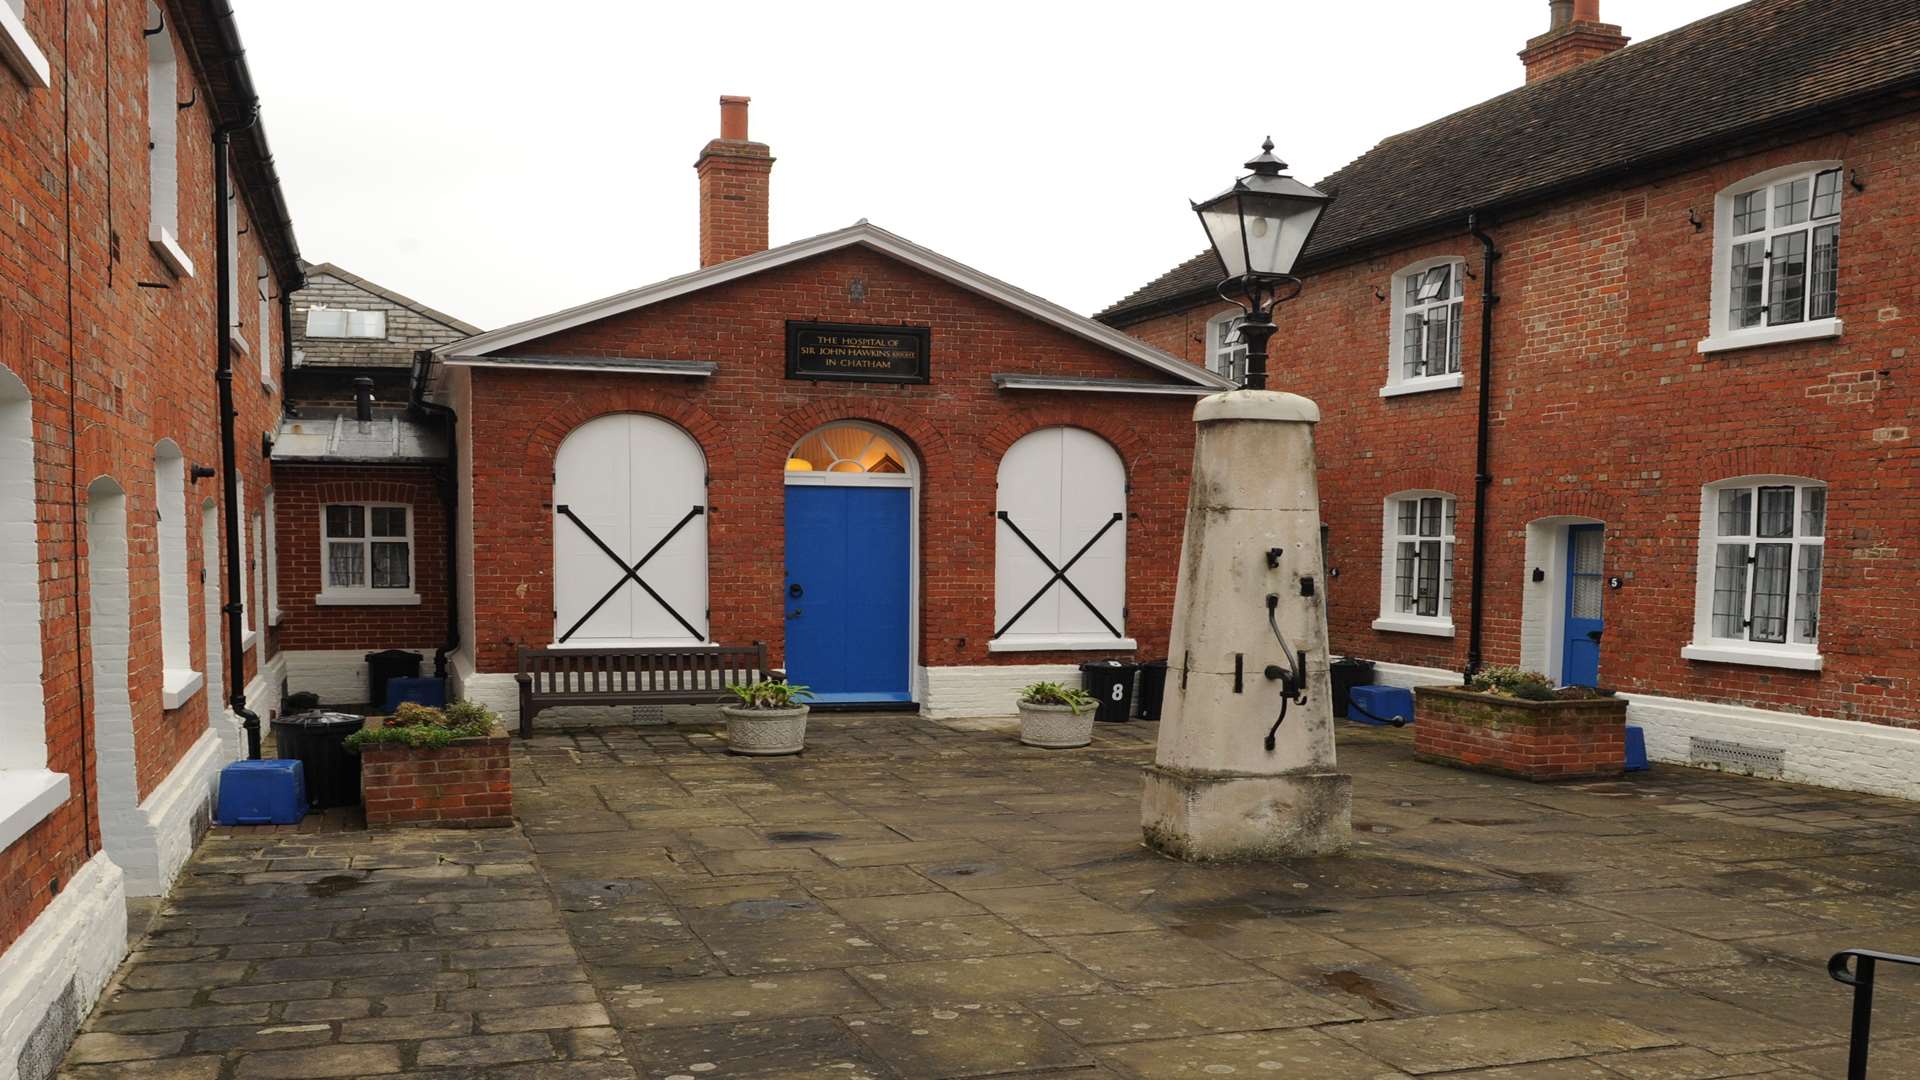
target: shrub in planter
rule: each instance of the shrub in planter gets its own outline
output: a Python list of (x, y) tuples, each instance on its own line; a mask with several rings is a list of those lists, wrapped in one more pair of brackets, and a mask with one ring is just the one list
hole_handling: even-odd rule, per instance
[(1558, 688), (1544, 675), (1508, 667), (1483, 669), (1466, 687), (1420, 687), (1415, 690), (1420, 722), (1415, 728), (1415, 751), (1422, 759), (1534, 780), (1589, 778), (1619, 775), (1624, 770), (1626, 701), (1582, 686)]
[(749, 684), (731, 684), (727, 688), (739, 702), (722, 707), (727, 724), (729, 753), (755, 756), (774, 756), (796, 754), (803, 750), (809, 707), (803, 702), (814, 695), (806, 686), (773, 680), (764, 680)]
[(369, 826), (501, 827), (512, 824), (512, 793), (508, 736), (492, 711), (471, 702), (457, 701), (440, 708), (404, 703), (389, 717), (372, 720), (346, 740), (346, 746), (362, 755), (362, 798)]
[(1097, 701), (1083, 690), (1054, 682), (1041, 682), (1024, 687), (1016, 703), (1020, 718), (1020, 743), (1043, 748), (1077, 748), (1090, 744)]

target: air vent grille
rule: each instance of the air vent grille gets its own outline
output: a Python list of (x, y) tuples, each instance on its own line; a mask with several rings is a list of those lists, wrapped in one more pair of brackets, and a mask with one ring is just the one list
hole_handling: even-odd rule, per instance
[(1689, 759), (1691, 764), (1718, 768), (1760, 777), (1777, 777), (1782, 774), (1784, 762), (1784, 748), (1758, 746), (1727, 740), (1696, 737), (1690, 739)]

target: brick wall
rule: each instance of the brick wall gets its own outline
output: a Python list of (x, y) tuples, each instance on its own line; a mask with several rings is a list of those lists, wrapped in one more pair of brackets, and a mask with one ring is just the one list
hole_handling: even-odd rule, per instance
[[(290, 650), (379, 650), (393, 648), (433, 651), (446, 636), (446, 542), (444, 506), (431, 470), (423, 467), (387, 467), (280, 465), (276, 470), (276, 508), (279, 526), (280, 647)], [(327, 503), (397, 502), (411, 506), (413, 523), (413, 584), (422, 601), (416, 605), (382, 606), (320, 606), (315, 600), (322, 590), (321, 513)]]
[(508, 736), (503, 733), (492, 737), (460, 740), (442, 749), (370, 748), (362, 752), (362, 796), (367, 824), (372, 828), (395, 827), (476, 828), (512, 825), (512, 791)]
[(1608, 698), (1541, 702), (1501, 699), (1451, 688), (1421, 687), (1416, 689), (1418, 722), (1414, 726), (1415, 752), (1424, 759), (1534, 780), (1555, 780), (1615, 776), (1624, 772), (1626, 701)]
[[(1911, 374), (1920, 278), (1907, 255), (1920, 235), (1920, 120), (1907, 114), (1575, 198), (1489, 226), (1501, 250), (1495, 315), (1485, 629), (1488, 663), (1519, 661), (1527, 522), (1554, 515), (1581, 515), (1606, 522), (1605, 573), (1623, 577), (1624, 588), (1608, 592), (1600, 682), (1624, 690), (1911, 727), (1920, 726), (1920, 617), (1910, 598), (1920, 594), (1920, 505), (1911, 486), (1920, 395)], [(1329, 612), (1335, 649), (1377, 660), (1458, 669), (1467, 658), (1481, 283), (1466, 282), (1463, 388), (1382, 399), (1392, 340), (1389, 303), (1375, 299), (1396, 270), (1426, 256), (1458, 255), (1477, 275), (1482, 253), (1462, 232), (1311, 275), (1302, 296), (1279, 310), (1271, 386), (1315, 398), (1324, 413), (1317, 435), (1324, 517), (1331, 530)], [(1692, 640), (1701, 486), (1729, 477), (1774, 473), (1811, 476), (1830, 484), (1821, 641), (1826, 670), (1817, 673), (1684, 660), (1680, 649)], [(1714, 195), (1726, 186), (1778, 165), (1832, 158), (1858, 169), (1866, 189), (1844, 191), (1838, 339), (1699, 354), (1713, 304)], [(1460, 499), (1452, 639), (1378, 631), (1384, 497), (1413, 487), (1449, 491)], [(1221, 308), (1207, 304), (1124, 327), (1128, 332), (1199, 363), (1206, 319)], [(1708, 224), (1696, 232), (1689, 209)]]
[[(189, 465), (220, 465), (214, 373), (217, 357), (213, 189), (209, 94), (181, 49), (179, 101), (197, 98), (203, 107), (179, 111), (180, 240), (198, 275), (176, 280), (147, 245), (148, 186), (145, 47), (138, 6), (83, 0), (70, 5), (64, 28), (61, 5), (29, 4), (25, 24), (53, 65), (53, 89), (31, 89), (0, 68), (0, 363), (24, 380), (33, 398), (44, 696), (50, 769), (69, 774), (73, 799), (0, 854), (0, 950), (14, 940), (101, 841), (88, 783), (96, 776), (89, 729), (93, 696), (86, 646), (87, 608), (85, 490), (97, 477), (109, 477), (127, 492), (132, 648), (129, 665), (139, 796), (149, 794), (207, 729), (209, 699), (225, 698), (225, 687), (209, 687), (173, 711), (162, 710), (153, 454), (160, 438), (175, 440)], [(277, 391), (261, 384), (253, 353), (235, 356), (240, 459), (251, 519), (261, 512), (270, 477), (256, 448), (281, 411)], [(218, 478), (188, 484), (186, 513), (191, 657), (204, 673), (203, 576), (217, 587), (221, 568), (202, 566), (201, 504), (221, 496)], [(241, 336), (258, 341), (258, 307), (253, 285), (262, 230), (253, 224), (254, 192), (240, 200)], [(248, 655), (247, 674), (274, 647), (269, 633)]]
[[(709, 527), (712, 636), (722, 642), (764, 640), (777, 655), (783, 644), (784, 460), (794, 442), (821, 424), (844, 419), (867, 420), (899, 432), (921, 460), (919, 661), (926, 666), (1077, 663), (1104, 654), (1075, 652), (991, 653), (997, 469), (1002, 453), (1022, 435), (1054, 424), (1084, 427), (1111, 442), (1126, 465), (1129, 480), (1127, 633), (1138, 639), (1142, 658), (1165, 655), (1192, 452), (1191, 398), (996, 390), (989, 377), (996, 372), (1131, 378), (1162, 383), (1166, 376), (876, 253), (848, 248), (526, 344), (523, 352), (540, 355), (613, 355), (718, 361), (719, 372), (707, 379), (512, 370), (473, 370), (467, 417), (472, 444), (476, 647), (480, 672), (512, 672), (516, 646), (549, 644), (553, 626), (551, 497), (554, 453), (570, 431), (595, 416), (625, 411), (654, 413), (681, 425), (702, 445), (708, 461), (712, 510)], [(784, 323), (787, 318), (932, 327), (930, 385), (833, 384), (784, 379)]]

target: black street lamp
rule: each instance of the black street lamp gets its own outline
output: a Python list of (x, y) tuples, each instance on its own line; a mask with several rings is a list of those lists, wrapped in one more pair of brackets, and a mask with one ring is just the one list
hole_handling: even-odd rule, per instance
[(1298, 295), (1303, 284), (1291, 272), (1331, 196), (1284, 174), (1287, 164), (1274, 156), (1270, 137), (1262, 143), (1262, 153), (1245, 164), (1252, 174), (1237, 179), (1230, 189), (1204, 202), (1192, 204), (1227, 277), (1218, 288), (1221, 296), (1247, 313), (1239, 329), (1247, 348), (1246, 389), (1265, 389), (1268, 339), (1274, 334), (1273, 307)]

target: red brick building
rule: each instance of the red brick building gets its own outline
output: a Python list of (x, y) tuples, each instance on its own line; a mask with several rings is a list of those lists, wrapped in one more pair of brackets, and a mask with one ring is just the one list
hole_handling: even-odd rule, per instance
[[(296, 249), (230, 12), (199, 0), (28, 2), (0, 5), (0, 303), (0, 787), (0, 1074), (46, 1077), (117, 962), (125, 941), (125, 896), (163, 893), (206, 824), (214, 774), (246, 750), (237, 708), (269, 721), (280, 700), (281, 667), (273, 628), (260, 612), (271, 585), (272, 479), (260, 447), (279, 422), (286, 355), (285, 297), (301, 281)], [(223, 454), (221, 382), (231, 385), (234, 455)]]
[(702, 270), (442, 348), (433, 386), (458, 413), (460, 638), (455, 670), (464, 692), (512, 716), (518, 648), (760, 641), (825, 703), (917, 705), (935, 714), (1006, 713), (1020, 684), (1073, 675), (1079, 661), (1165, 653), (1190, 460), (1192, 401), (1229, 383), (1127, 336), (865, 223), (767, 251), (768, 148), (746, 139), (746, 100), (723, 99), (723, 132), (700, 156)]
[[(1379, 661), (1385, 683), (1449, 682), (1476, 664), (1513, 664), (1624, 692), (1656, 758), (1746, 767), (1816, 783), (1920, 797), (1920, 505), (1914, 497), (1918, 397), (1910, 376), (1920, 289), (1911, 254), (1920, 243), (1920, 11), (1904, 0), (1757, 0), (1633, 46), (1587, 1), (1552, 5), (1557, 25), (1527, 44), (1525, 86), (1389, 139), (1319, 184), (1335, 196), (1302, 258), (1303, 294), (1278, 311), (1271, 384), (1319, 402), (1318, 451), (1329, 536), (1331, 634), (1337, 650)], [(1197, 365), (1228, 371), (1240, 359), (1210, 253), (1177, 267), (1101, 314), (1102, 320)]]

